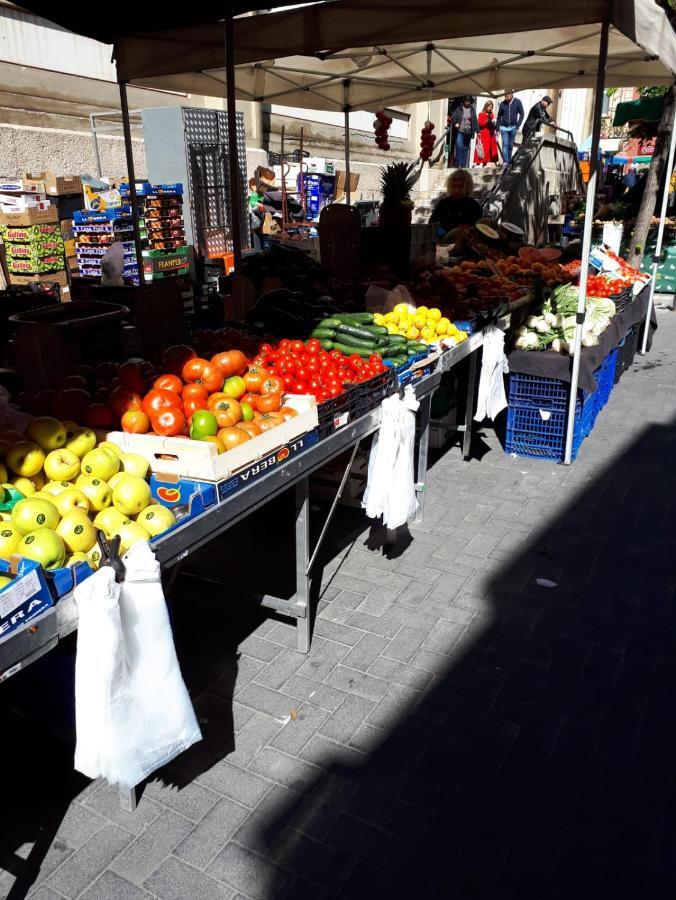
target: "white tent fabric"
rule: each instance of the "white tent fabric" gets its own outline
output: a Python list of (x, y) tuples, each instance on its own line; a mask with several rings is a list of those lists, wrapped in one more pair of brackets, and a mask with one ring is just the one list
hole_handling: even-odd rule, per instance
[[(411, 3), (406, 0), (338, 0), (283, 12), (240, 18), (235, 21), (236, 88), (238, 98), (314, 109), (341, 110), (345, 107), (345, 82), (349, 82), (349, 105), (354, 109), (371, 109), (463, 94), (500, 95), (506, 88), (567, 87), (593, 87), (596, 82), (599, 34), (606, 4), (600, 0), (575, 0), (555, 6), (519, 0), (507, 4), (494, 0)], [(225, 90), (222, 30), (215, 25), (155, 33), (150, 44), (146, 36), (122, 37), (115, 50), (120, 79), (148, 87), (192, 93), (222, 96)], [(664, 11), (652, 0), (616, 0), (611, 5), (611, 24), (606, 85), (670, 84), (676, 67), (676, 38)]]

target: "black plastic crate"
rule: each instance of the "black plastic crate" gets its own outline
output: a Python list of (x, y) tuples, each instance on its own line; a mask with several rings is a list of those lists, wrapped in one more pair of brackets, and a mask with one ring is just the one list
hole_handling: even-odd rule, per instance
[(391, 395), (397, 388), (397, 376), (395, 370), (389, 369), (363, 383), (354, 385), (349, 392), (354, 392), (357, 416), (364, 415), (379, 406), (386, 397)]
[(633, 303), (634, 299), (633, 287), (628, 287), (618, 294), (612, 295), (608, 298), (615, 303), (616, 311), (616, 315), (622, 312), (626, 309)]
[(624, 372), (632, 366), (638, 347), (640, 329), (640, 325), (637, 324), (630, 329), (618, 346), (618, 353), (616, 370), (615, 375), (615, 383), (618, 383)]

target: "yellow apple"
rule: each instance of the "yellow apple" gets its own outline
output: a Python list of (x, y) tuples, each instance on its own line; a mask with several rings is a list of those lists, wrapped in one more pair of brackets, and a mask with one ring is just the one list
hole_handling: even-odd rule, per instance
[(8, 467), (17, 475), (28, 477), (34, 476), (42, 470), (45, 458), (43, 450), (35, 443), (31, 441), (23, 440), (14, 444), (7, 453), (6, 460)]
[(128, 474), (121, 470), (111, 477), (108, 481), (109, 486), (114, 490), (115, 486)]
[(102, 557), (102, 553), (99, 545), (97, 540), (92, 547), (86, 554), (87, 559), (90, 565), (94, 570), (98, 569)]
[(118, 445), (111, 441), (101, 441), (97, 446), (98, 449), (102, 449), (111, 454), (119, 459), (122, 454), (122, 449)]
[(50, 495), (57, 496), (65, 491), (65, 490), (72, 489), (73, 485), (70, 481), (64, 480), (48, 481), (42, 490)]
[(74, 453), (81, 459), (90, 451), (94, 449), (96, 445), (96, 436), (93, 430), (88, 428), (80, 428), (76, 426), (72, 431), (68, 431), (67, 441), (65, 447)]
[(76, 487), (84, 493), (90, 504), (91, 510), (97, 512), (111, 505), (112, 502), (113, 492), (107, 483), (99, 478), (84, 478), (78, 479)]
[(54, 569), (63, 566), (66, 554), (64, 542), (60, 535), (48, 527), (40, 527), (24, 536), (18, 548), (18, 554), (38, 562), (46, 569)]
[(78, 488), (73, 487), (65, 491), (54, 497), (54, 504), (62, 517), (74, 509), (79, 509), (86, 514), (89, 512), (90, 506), (87, 496)]
[(11, 484), (22, 494), (26, 497), (30, 496), (36, 493), (37, 489), (32, 479), (20, 476), (17, 476), (11, 479)]
[(115, 529), (113, 535), (119, 535), (121, 540), (120, 547), (120, 555), (124, 554), (131, 546), (140, 541), (147, 541), (151, 538), (149, 532), (143, 527), (136, 522), (126, 521)]
[(47, 500), (28, 498), (18, 502), (12, 509), (12, 522), (16, 529), (23, 535), (43, 527), (47, 529), (55, 529), (59, 521), (59, 513), (55, 505)]
[(0, 590), (1, 590), (8, 585), (11, 584), (12, 580), (10, 577), (4, 575), (0, 575)]
[(149, 504), (151, 496), (150, 487), (144, 479), (134, 475), (127, 475), (117, 483), (113, 491), (113, 505), (124, 514), (128, 516), (135, 516)]
[(51, 451), (44, 460), (44, 471), (48, 478), (53, 481), (69, 481), (75, 478), (80, 472), (80, 458), (72, 451), (64, 447), (60, 449)]
[(91, 549), (96, 541), (96, 532), (93, 525), (85, 513), (81, 510), (73, 510), (65, 515), (56, 528), (56, 533), (60, 535), (64, 542), (67, 552), (71, 553), (78, 552), (85, 552)]
[(88, 557), (86, 553), (81, 551), (77, 551), (66, 557), (65, 564), (68, 568), (82, 562), (88, 562)]
[(119, 470), (120, 466), (119, 458), (113, 454), (100, 447), (86, 453), (82, 460), (82, 473), (85, 475), (107, 481)]
[(158, 504), (153, 504), (148, 506), (139, 513), (136, 518), (136, 522), (146, 529), (152, 537), (160, 534), (176, 524), (176, 519), (172, 511), (166, 507)]
[(45, 452), (57, 450), (65, 445), (66, 441), (66, 430), (59, 420), (50, 416), (39, 416), (31, 421), (26, 434), (41, 447)]
[(95, 527), (103, 531), (108, 538), (112, 537), (114, 529), (126, 521), (126, 517), (118, 510), (114, 506), (110, 506), (98, 512), (93, 521)]
[(145, 479), (148, 472), (149, 464), (147, 460), (139, 454), (129, 453), (123, 453), (120, 458), (121, 462), (121, 467), (124, 472)]
[(22, 534), (14, 527), (9, 523), (3, 523), (0, 529), (0, 557), (7, 558), (16, 553), (22, 538)]

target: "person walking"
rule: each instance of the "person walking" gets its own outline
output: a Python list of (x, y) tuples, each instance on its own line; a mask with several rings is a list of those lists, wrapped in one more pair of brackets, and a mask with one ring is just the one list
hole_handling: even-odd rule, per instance
[(493, 102), (489, 100), (484, 104), (482, 112), (478, 116), (479, 134), (476, 143), (474, 158), (475, 165), (480, 165), (484, 166), (489, 163), (493, 164), (498, 162), (499, 157), (497, 140), (496, 135), (496, 123), (494, 115), (494, 107)]
[(496, 122), (501, 138), (503, 163), (508, 166), (511, 162), (516, 134), (522, 123), (525, 115), (523, 105), (520, 99), (514, 97), (514, 91), (510, 89), (505, 92), (504, 100), (500, 103)]
[(548, 113), (548, 107), (552, 105), (553, 101), (550, 96), (545, 95), (542, 99), (533, 105), (527, 117), (523, 127), (523, 139), (525, 141), (533, 134), (539, 131), (543, 124), (555, 125), (554, 121)]
[(455, 155), (455, 163), (457, 167), (464, 168), (469, 167), (469, 154), (472, 138), (479, 133), (479, 127), (475, 109), (471, 97), (465, 96), (462, 105), (456, 108), (452, 115)]

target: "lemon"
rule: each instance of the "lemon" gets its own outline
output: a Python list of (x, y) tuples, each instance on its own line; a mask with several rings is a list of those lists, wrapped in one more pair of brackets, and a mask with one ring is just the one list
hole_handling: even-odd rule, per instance
[(398, 315), (391, 312), (384, 315), (384, 323), (398, 323), (399, 319)]
[(450, 336), (455, 336), (458, 332), (459, 331), (456, 326), (452, 323), (450, 323), (447, 333)]
[(399, 326), (397, 333), (400, 335), (405, 337), (409, 328), (406, 326)]
[(419, 315), (426, 318), (429, 311), (427, 307), (423, 305), (424, 306), (419, 306), (417, 309), (417, 315)]
[(392, 312), (399, 316), (408, 315), (409, 311), (409, 308), (407, 304), (402, 302), (395, 305)]
[(386, 326), (389, 334), (398, 334), (399, 330), (397, 324), (393, 323), (393, 322), (389, 321)]
[(441, 319), (441, 311), (437, 308), (430, 308), (427, 314), (427, 318), (432, 320), (436, 322)]
[(405, 335), (407, 339), (412, 340), (417, 340), (420, 336), (420, 332), (418, 328), (412, 325), (408, 329)]
[(421, 331), (420, 334), (423, 340), (428, 341), (434, 341), (436, 338), (436, 332), (433, 326), (424, 326)]
[(456, 331), (458, 332), (454, 335), (454, 339), (458, 342), (462, 342), (466, 340), (468, 336), (467, 333), (460, 331)]
[(382, 314), (378, 313), (374, 313), (374, 324), (381, 326), (384, 324), (385, 318)]
[(423, 329), (427, 323), (425, 316), (418, 314), (417, 313), (413, 320), (413, 324), (419, 329)]
[(435, 330), (437, 334), (442, 335), (449, 333), (451, 323), (449, 319), (445, 317), (443, 317), (436, 323)]

